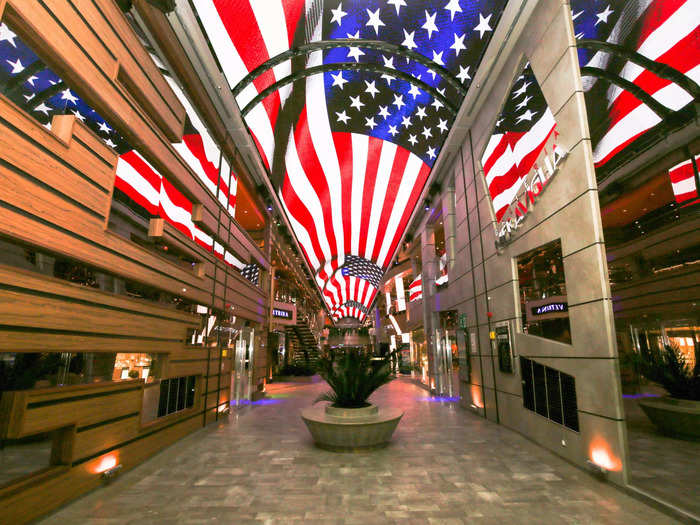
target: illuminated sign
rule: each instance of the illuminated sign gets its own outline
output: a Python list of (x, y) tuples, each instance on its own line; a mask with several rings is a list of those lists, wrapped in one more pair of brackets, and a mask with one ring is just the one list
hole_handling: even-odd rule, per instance
[(292, 319), (292, 311), (283, 309), (273, 308), (272, 313), (273, 317), (288, 319)]
[(532, 307), (531, 309), (532, 315), (541, 315), (554, 313), (567, 312), (568, 310), (568, 304), (564, 302), (554, 302), (550, 303)]

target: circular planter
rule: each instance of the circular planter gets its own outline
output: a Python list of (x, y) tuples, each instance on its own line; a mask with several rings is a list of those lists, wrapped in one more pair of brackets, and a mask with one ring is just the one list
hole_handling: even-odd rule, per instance
[(644, 412), (662, 433), (687, 440), (700, 440), (700, 401), (685, 400), (668, 397), (641, 399), (638, 402)]
[(403, 414), (400, 409), (390, 408), (379, 408), (373, 404), (362, 408), (341, 408), (330, 406), (314, 406), (301, 411), (301, 416), (318, 447), (338, 451), (348, 451), (377, 448), (386, 445), (390, 439)]

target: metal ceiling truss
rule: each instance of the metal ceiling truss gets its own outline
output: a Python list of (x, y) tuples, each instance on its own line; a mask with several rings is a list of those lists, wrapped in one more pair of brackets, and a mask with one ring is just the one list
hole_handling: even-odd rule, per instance
[[(673, 82), (685, 90), (696, 99), (700, 97), (700, 86), (689, 77), (676, 69), (663, 63), (652, 60), (637, 52), (617, 44), (591, 39), (582, 39), (577, 42), (577, 47), (592, 49), (605, 52), (615, 56), (622, 57), (650, 71), (659, 77)], [(582, 71), (586, 68), (582, 67)]]
[(434, 88), (426, 83), (404, 72), (381, 65), (377, 64), (346, 62), (341, 63), (325, 64), (305, 69), (283, 78), (262, 91), (242, 109), (241, 114), (244, 116), (254, 108), (259, 103), (270, 95), (286, 85), (311, 76), (331, 71), (341, 71), (345, 70), (364, 71), (370, 71), (385, 74), (405, 81), (417, 86), (420, 89), (428, 93), (443, 104), (453, 115), (457, 115), (457, 110), (448, 99)]
[(426, 66), (447, 81), (461, 96), (465, 96), (467, 91), (457, 77), (448, 70), (430, 59), (405, 47), (378, 40), (346, 39), (336, 39), (332, 40), (322, 40), (298, 46), (275, 56), (254, 69), (233, 88), (232, 93), (236, 96), (249, 84), (256, 78), (273, 67), (293, 58), (309, 54), (315, 51), (351, 47), (357, 47), (367, 49), (373, 49), (414, 60)]

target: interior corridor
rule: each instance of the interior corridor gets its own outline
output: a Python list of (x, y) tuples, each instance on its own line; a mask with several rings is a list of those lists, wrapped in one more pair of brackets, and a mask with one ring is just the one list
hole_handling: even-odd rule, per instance
[(45, 524), (212, 523), (250, 524), (257, 523), (310, 523), (363, 524), (385, 523), (474, 524), (534, 523), (599, 524), (675, 524), (672, 519), (603, 483), (514, 432), (460, 409), (457, 404), (429, 397), (426, 391), (408, 380), (400, 378), (381, 388), (371, 399), (383, 406), (399, 406), (406, 411), (388, 448), (367, 453), (334, 453), (315, 448), (298, 412), (327, 387), (316, 375), (311, 382), (271, 384), (266, 398), (229, 415), (227, 422), (203, 428), (118, 478), (112, 484), (88, 494), (41, 522)]

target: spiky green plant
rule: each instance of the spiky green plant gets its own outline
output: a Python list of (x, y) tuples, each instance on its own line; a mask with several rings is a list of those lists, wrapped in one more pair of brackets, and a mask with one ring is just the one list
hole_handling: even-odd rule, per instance
[(379, 360), (372, 360), (371, 353), (355, 348), (350, 348), (339, 351), (331, 350), (320, 357), (317, 365), (319, 375), (328, 383), (332, 390), (320, 395), (314, 402), (330, 401), (333, 406), (343, 408), (360, 408), (368, 405), (367, 400), (374, 391), (383, 385), (393, 380), (391, 369), (391, 359), (394, 354), (387, 354)]
[(663, 349), (656, 348), (642, 349), (637, 358), (639, 370), (649, 380), (661, 384), (672, 397), (689, 400), (700, 400), (700, 363), (693, 369), (686, 363), (677, 345), (664, 345)]

